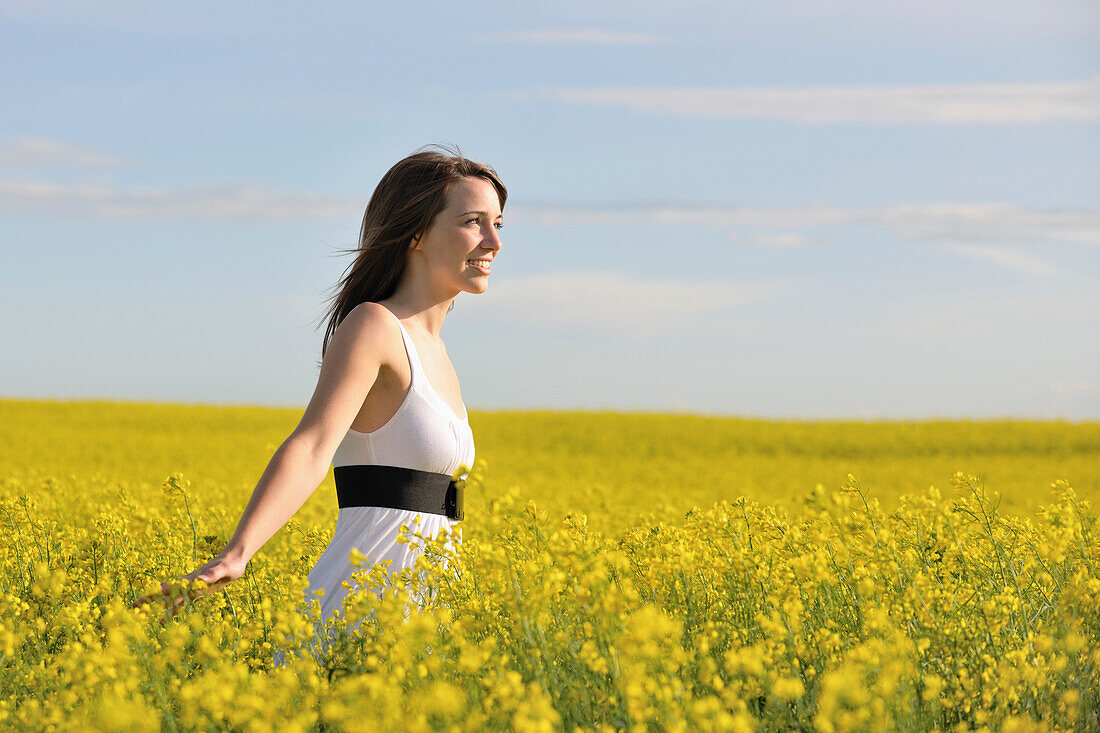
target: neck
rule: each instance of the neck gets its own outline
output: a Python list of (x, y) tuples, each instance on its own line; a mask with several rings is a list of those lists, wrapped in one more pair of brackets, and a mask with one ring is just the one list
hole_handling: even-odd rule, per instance
[(434, 288), (426, 282), (417, 282), (418, 278), (408, 276), (412, 274), (407, 271), (392, 295), (382, 303), (388, 307), (402, 320), (408, 319), (418, 327), (435, 338), (439, 338), (443, 323), (447, 313), (458, 294), (454, 289)]

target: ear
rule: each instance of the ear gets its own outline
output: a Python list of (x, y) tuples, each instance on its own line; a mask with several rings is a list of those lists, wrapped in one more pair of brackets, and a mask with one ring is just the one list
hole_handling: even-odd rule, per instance
[(422, 233), (423, 232), (419, 232), (413, 235), (409, 248), (411, 250), (415, 250), (418, 248)]

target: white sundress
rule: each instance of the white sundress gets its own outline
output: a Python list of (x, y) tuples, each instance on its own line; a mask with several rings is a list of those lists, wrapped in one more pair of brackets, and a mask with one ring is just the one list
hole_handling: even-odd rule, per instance
[[(476, 452), (466, 409), (463, 403), (464, 416), (460, 418), (432, 387), (423, 369), (413, 341), (395, 314), (411, 367), (411, 384), (401, 405), (387, 423), (373, 432), (364, 433), (349, 429), (333, 456), (332, 465), (387, 465), (452, 475), (461, 465), (472, 466)], [(413, 567), (421, 551), (415, 542), (398, 543), (397, 538), (403, 524), (427, 537), (446, 533), (448, 546), (461, 541), (459, 522), (444, 515), (384, 507), (351, 506), (339, 508), (333, 537), (309, 574), (306, 600), (317, 598), (311, 591), (324, 590), (319, 598), (321, 622), (339, 610), (350, 590), (342, 586), (358, 568), (352, 565), (349, 555), (354, 548), (365, 556), (364, 566), (390, 560), (389, 573)], [(281, 651), (275, 655), (276, 665), (283, 663), (283, 655)], [(459, 475), (464, 479), (468, 471)]]

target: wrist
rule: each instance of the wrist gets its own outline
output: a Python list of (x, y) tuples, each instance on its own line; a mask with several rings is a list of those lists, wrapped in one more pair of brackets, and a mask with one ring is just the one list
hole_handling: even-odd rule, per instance
[(231, 543), (221, 552), (221, 557), (232, 562), (239, 563), (243, 566), (247, 564), (253, 554), (240, 545)]

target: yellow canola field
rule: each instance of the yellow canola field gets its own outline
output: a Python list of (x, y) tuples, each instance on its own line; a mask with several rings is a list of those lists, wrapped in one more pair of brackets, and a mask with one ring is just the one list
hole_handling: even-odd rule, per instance
[(467, 519), (457, 556), (429, 540), (417, 575), (364, 565), (353, 582), (380, 591), (354, 594), (339, 620), (319, 620), (300, 601), (306, 575), (331, 536), (336, 510), (331, 474), (296, 517), (253, 558), (245, 577), (167, 620), (128, 607), (159, 580), (183, 575), (223, 547), (270, 455), (298, 421), (300, 409), (0, 401), (0, 562), (0, 726), (5, 729), (204, 730), (1093, 730), (1100, 727), (1100, 561), (1094, 505), (1100, 473), (1100, 424), (1018, 422), (800, 423), (653, 414), (470, 413), (479, 458), (467, 484)]

